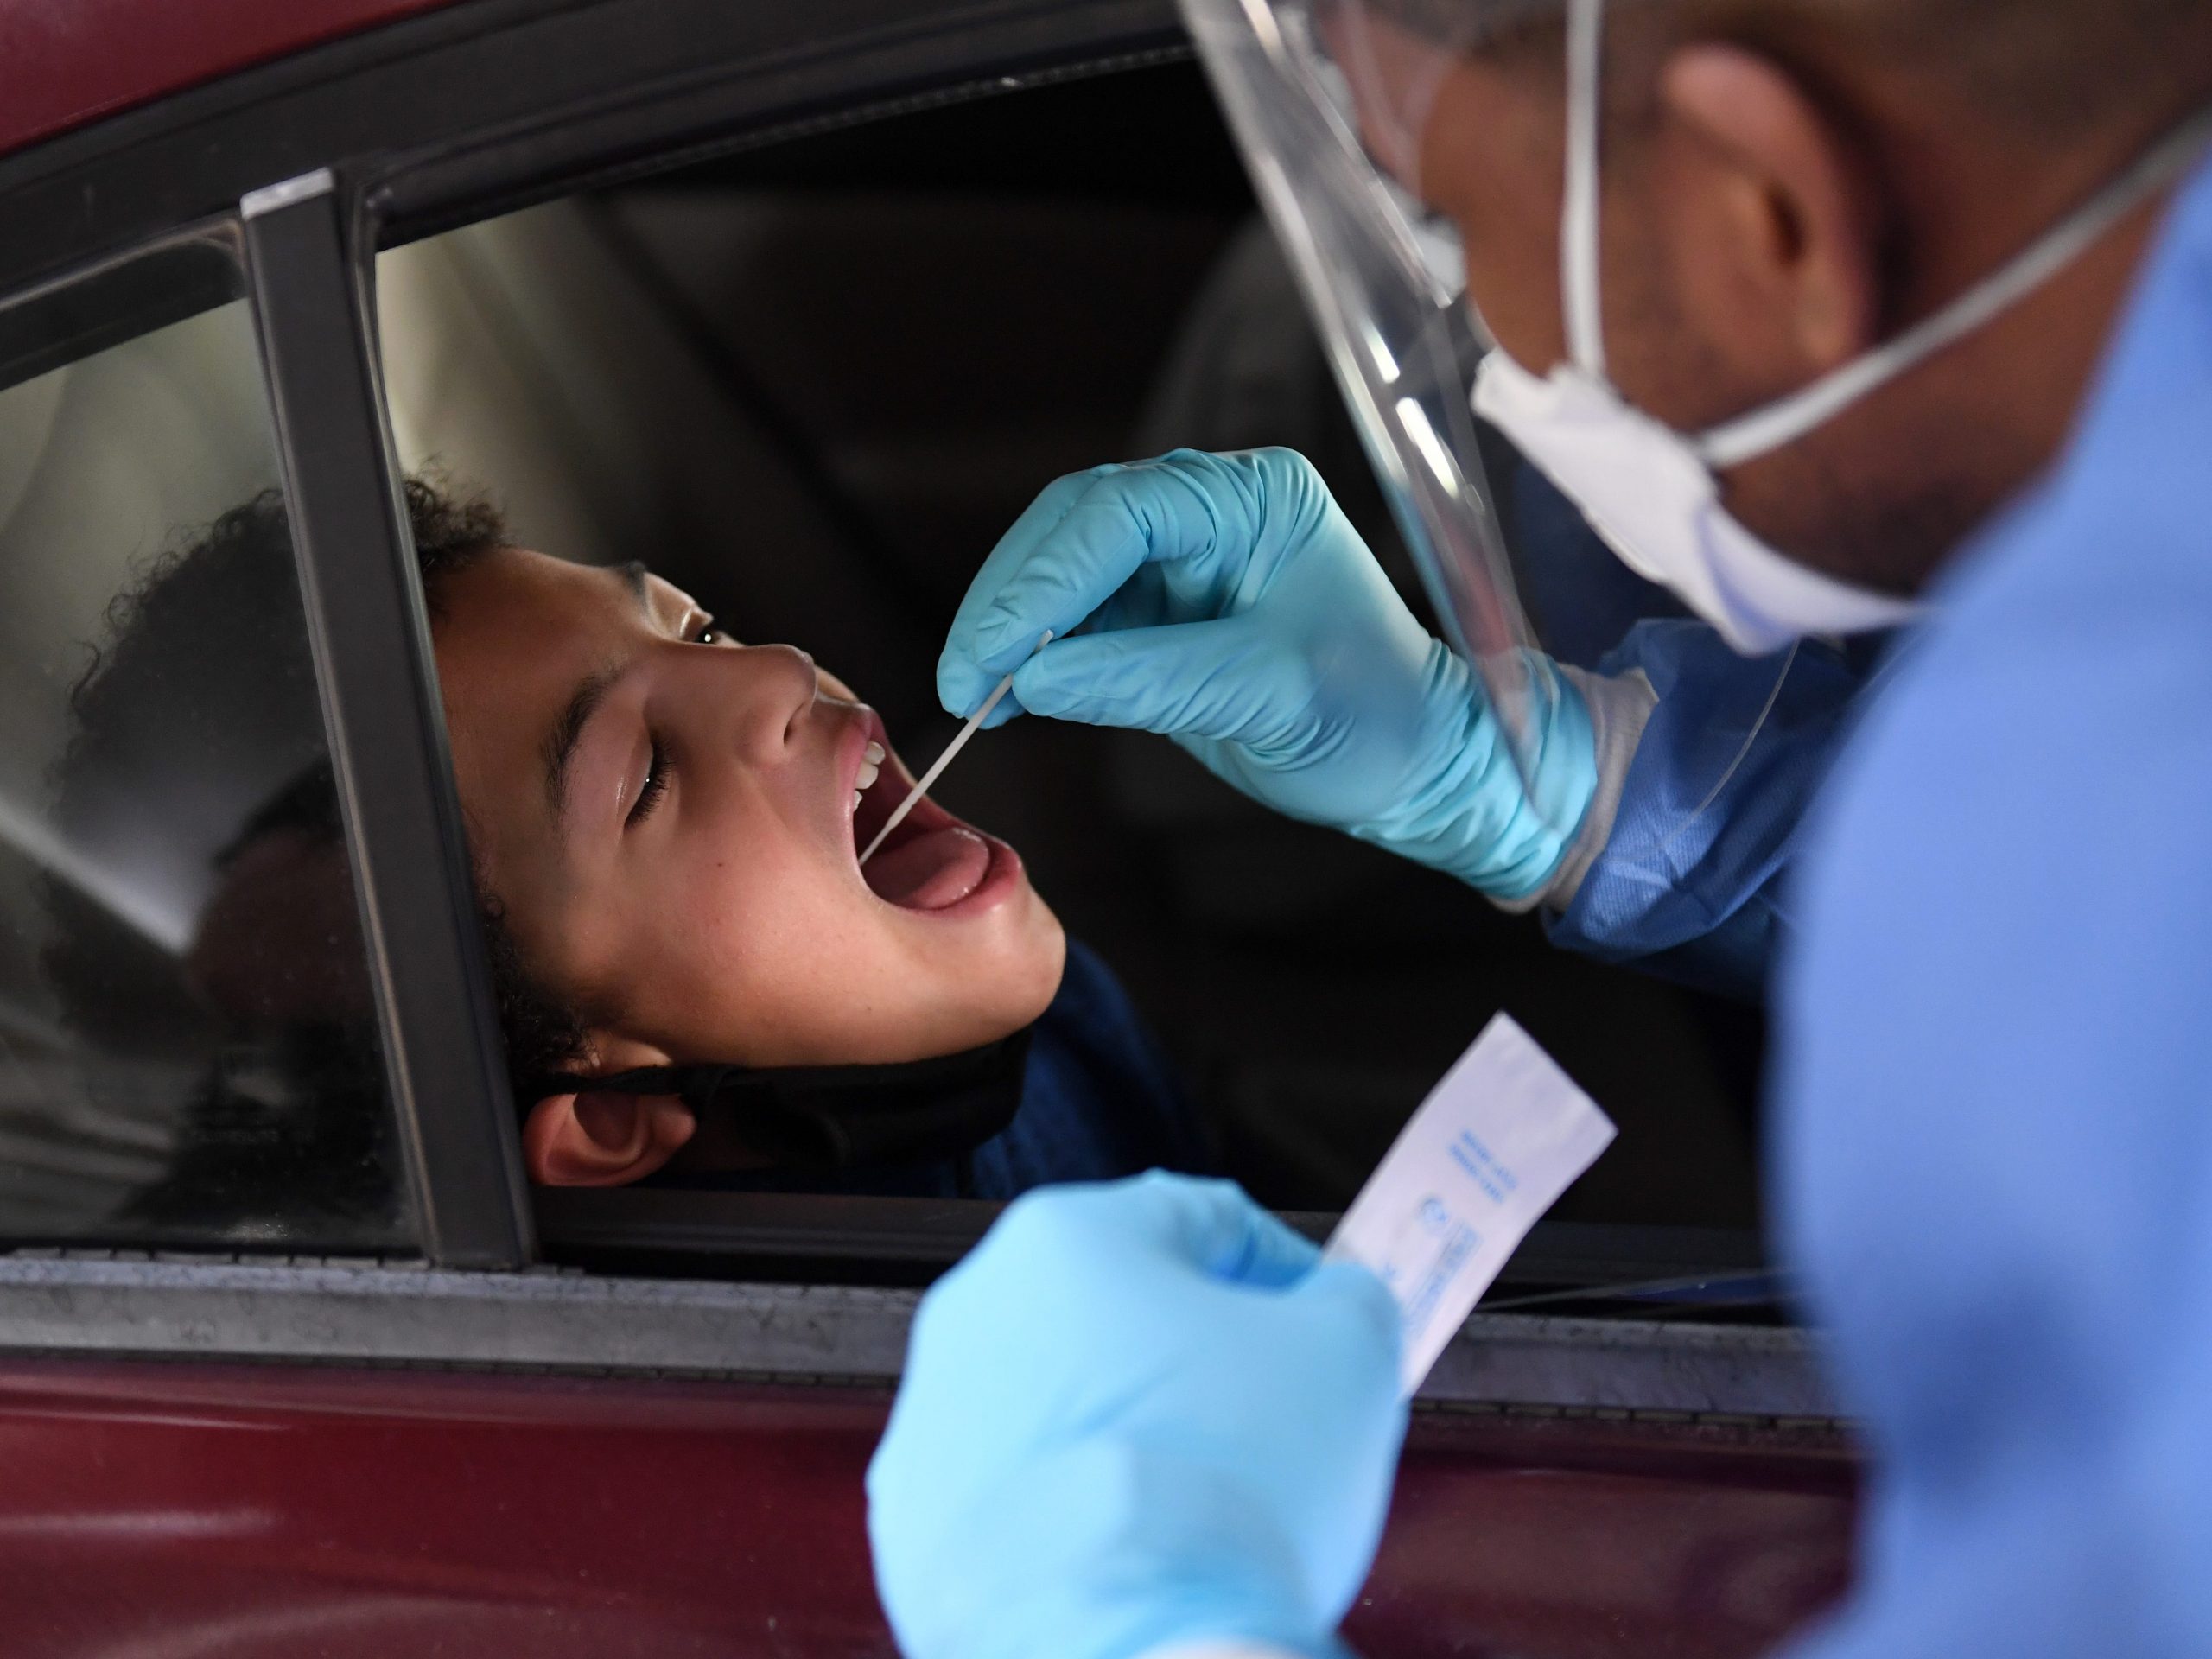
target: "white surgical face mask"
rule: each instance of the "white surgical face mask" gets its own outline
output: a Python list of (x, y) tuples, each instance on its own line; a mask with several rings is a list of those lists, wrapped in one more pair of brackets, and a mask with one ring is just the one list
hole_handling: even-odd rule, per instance
[(1491, 352), (1478, 367), (1473, 406), (1497, 426), (1571, 499), (1623, 563), (1640, 575), (1672, 591), (1740, 653), (1763, 655), (1808, 634), (1840, 634), (1893, 626), (1911, 617), (1912, 602), (1852, 587), (1800, 565), (1768, 547), (1730, 514), (1719, 500), (1718, 481), (1688, 440), (1627, 404), (1606, 381), (1566, 365), (1540, 380), (1498, 350)]
[(1478, 368), (1472, 404), (1552, 479), (1630, 569), (1670, 589), (1739, 652), (1758, 655), (1809, 634), (1843, 634), (1893, 626), (1914, 614), (1915, 603), (1847, 585), (1797, 563), (1764, 543), (1722, 506), (1716, 472), (1781, 448), (1994, 316), (2072, 260), (2128, 212), (2184, 175), (2212, 137), (2212, 111), (2194, 116), (2086, 203), (1987, 278), (1911, 329), (1787, 397), (1697, 435), (1681, 434), (1629, 405), (1606, 377), (1599, 285), (1598, 118), (1604, 0), (1569, 0), (1567, 176), (1562, 227), (1562, 295), (1571, 360), (1541, 378), (1496, 350)]

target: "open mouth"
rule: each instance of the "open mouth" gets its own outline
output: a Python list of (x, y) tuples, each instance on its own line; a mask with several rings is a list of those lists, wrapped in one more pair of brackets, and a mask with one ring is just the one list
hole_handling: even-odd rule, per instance
[[(925, 796), (858, 872), (875, 896), (903, 909), (927, 912), (949, 911), (996, 887), (1019, 866), (1010, 848), (970, 827)], [(880, 719), (870, 710), (868, 735), (884, 753), (874, 780), (860, 787), (851, 821), (855, 858), (874, 839), (912, 788), (914, 780), (889, 745)], [(865, 761), (858, 777), (868, 777)]]

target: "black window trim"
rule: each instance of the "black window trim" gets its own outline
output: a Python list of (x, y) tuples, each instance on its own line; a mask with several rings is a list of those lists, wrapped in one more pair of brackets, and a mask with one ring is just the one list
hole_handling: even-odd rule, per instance
[(0, 294), (233, 207), (248, 192), (327, 166), (336, 170), (349, 210), (362, 191), (406, 177), (406, 194), (387, 204), (403, 213), (451, 213), (456, 224), (572, 188), (588, 174), (654, 158), (652, 164), (778, 136), (820, 120), (836, 124), (926, 101), (987, 94), (1143, 54), (1188, 49), (1172, 0), (810, 0), (804, 6), (707, 0), (460, 0), (456, 3), (316, 46), (0, 156)]
[[(245, 296), (245, 259), (238, 220), (232, 213), (187, 223), (0, 297), (0, 390), (6, 390)], [(181, 283), (165, 263), (160, 283), (132, 292), (118, 292), (122, 279), (139, 269), (200, 251), (213, 251), (225, 268), (225, 281), (209, 288), (204, 271)], [(103, 302), (113, 298), (128, 302), (123, 308), (85, 308), (92, 314), (67, 320), (68, 331), (56, 335), (42, 312), (88, 294)]]
[(423, 607), (392, 460), (361, 268), (334, 175), (324, 168), (247, 194), (240, 203), (247, 261), (289, 507), (296, 556), (348, 847), (420, 1246), (429, 1262), (455, 1268), (518, 1268), (535, 1255), (529, 1207)]
[[(918, 1286), (930, 1282), (966, 1255), (1006, 1206), (983, 1200), (891, 1198), (831, 1194), (744, 1193), (644, 1187), (545, 1190), (531, 1193), (543, 1254), (548, 1262), (568, 1268), (652, 1279), (747, 1281), (830, 1285)], [(1677, 1320), (1772, 1325), (1786, 1313), (1799, 1289), (1790, 1275), (1770, 1269), (1753, 1239), (1734, 1230), (1547, 1220), (1537, 1224), (1484, 1297), (1479, 1312), (1527, 1307), (1652, 1322)], [(1325, 1242), (1339, 1217), (1332, 1211), (1285, 1211), (1279, 1218), (1318, 1243)]]

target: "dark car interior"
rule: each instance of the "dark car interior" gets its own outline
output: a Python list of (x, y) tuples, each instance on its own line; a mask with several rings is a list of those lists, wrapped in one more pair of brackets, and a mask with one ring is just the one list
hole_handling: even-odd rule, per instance
[[(730, 155), (446, 232), (383, 254), (378, 276), (387, 389), (402, 462), (488, 489), (526, 543), (591, 563), (643, 557), (753, 640), (792, 639), (858, 684), (917, 769), (955, 730), (933, 698), (934, 658), (968, 576), (1034, 493), (1061, 473), (1173, 448), (1287, 444), (1310, 455), (1418, 603), (1375, 485), (1197, 68), (1173, 61), (931, 109)], [(1508, 916), (1448, 880), (1249, 804), (1162, 740), (1027, 720), (975, 744), (941, 791), (949, 806), (1014, 841), (1061, 918), (1116, 969), (1207, 1113), (1229, 1170), (1279, 1208), (1330, 1211), (1346, 1204), (1411, 1110), (1494, 1010), (1510, 1010), (1617, 1119), (1621, 1140), (1559, 1207), (1560, 1221), (1667, 1230), (1736, 1262), (1755, 1225), (1756, 1096), (1763, 1022), (1756, 1011), (1550, 949), (1536, 918)], [(572, 1218), (679, 1206), (675, 1195), (552, 1195)]]

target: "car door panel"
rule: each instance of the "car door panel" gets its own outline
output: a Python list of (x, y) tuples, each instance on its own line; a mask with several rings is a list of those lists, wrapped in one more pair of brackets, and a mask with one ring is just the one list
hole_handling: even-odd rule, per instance
[[(395, 1651), (563, 1659), (739, 1653), (876, 1656), (893, 1652), (871, 1590), (861, 1478), (889, 1406), (882, 1388), (695, 1379), (16, 1360), (0, 1368), (0, 1629), (18, 1659), (180, 1659), (188, 1655), (383, 1659)], [(1827, 1431), (1426, 1410), (1417, 1414), (1382, 1554), (1348, 1627), (1353, 1643), (1381, 1659), (1491, 1652), (1551, 1659), (1756, 1653), (1837, 1592), (1845, 1573), (1853, 1477), (1838, 1440)]]

